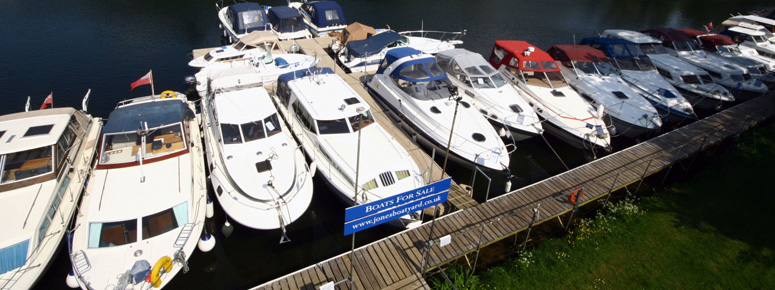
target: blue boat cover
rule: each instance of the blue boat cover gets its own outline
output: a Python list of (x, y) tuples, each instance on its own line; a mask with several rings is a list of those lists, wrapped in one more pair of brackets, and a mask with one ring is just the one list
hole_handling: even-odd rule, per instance
[[(412, 82), (425, 82), (447, 78), (446, 74), (438, 65), (434, 57), (428, 54), (426, 57), (422, 57), (411, 59), (402, 63), (391, 72), (391, 76)], [(413, 48), (407, 47), (400, 47), (388, 51), (377, 73), (383, 73), (385, 68), (398, 60), (415, 55), (422, 54), (422, 52)]]
[(594, 47), (603, 51), (606, 56), (618, 58), (647, 57), (647, 54), (638, 54), (643, 51), (639, 49), (637, 44), (626, 40), (612, 38), (590, 37), (581, 40), (580, 45), (588, 45)]
[(278, 83), (284, 83), (286, 84), (294, 79), (309, 76), (313, 74), (335, 74), (331, 68), (325, 67), (322, 67), (314, 69), (303, 69), (297, 70), (280, 75), (278, 79)]
[(287, 6), (276, 6), (269, 9), (268, 15), (269, 21), (273, 24), (273, 29), (279, 32), (285, 33), (306, 30), (307, 28), (301, 18), (301, 14), (296, 10)]
[(233, 29), (237, 34), (247, 33), (254, 31), (260, 31), (267, 30), (269, 22), (265, 11), (263, 7), (257, 3), (248, 2), (246, 3), (237, 3), (228, 7), (229, 18), (233, 19)]
[(402, 36), (393, 31), (387, 31), (363, 40), (351, 41), (347, 43), (347, 49), (349, 54), (356, 57), (364, 57), (368, 55), (373, 55), (377, 54), (389, 45), (394, 43), (402, 39)]
[(341, 7), (336, 1), (318, 1), (304, 4), (302, 8), (310, 13), (312, 23), (319, 28), (341, 25), (346, 25), (346, 21)]
[(163, 125), (177, 123), (187, 119), (194, 118), (194, 114), (186, 104), (178, 100), (170, 100), (166, 101), (156, 101), (125, 106), (114, 110), (110, 113), (107, 125), (103, 128), (103, 133), (111, 133), (135, 131), (139, 129), (141, 122), (146, 123), (148, 128), (154, 128)]

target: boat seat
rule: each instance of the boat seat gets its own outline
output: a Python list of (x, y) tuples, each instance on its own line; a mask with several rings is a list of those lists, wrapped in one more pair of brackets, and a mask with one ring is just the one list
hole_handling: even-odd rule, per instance
[(413, 84), (415, 85), (408, 86), (406, 89), (407, 91), (413, 98), (422, 100), (427, 99), (426, 92), (426, 85), (424, 84)]

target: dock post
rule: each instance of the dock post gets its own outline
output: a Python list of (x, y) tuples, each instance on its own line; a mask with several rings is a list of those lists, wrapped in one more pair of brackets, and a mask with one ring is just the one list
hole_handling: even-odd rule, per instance
[(475, 272), (476, 267), (478, 260), (479, 253), (481, 248), (481, 243), (483, 236), (483, 234), (487, 226), (487, 223), (483, 223), (482, 227), (482, 231), (480, 232), (480, 236), (478, 242), (477, 241), (477, 246), (476, 255), (472, 270), (471, 274), (472, 276)]
[(572, 220), (573, 216), (578, 210), (578, 205), (580, 201), (580, 194), (584, 189), (583, 185), (580, 189), (572, 193), (572, 194), (576, 194), (576, 200), (573, 204), (573, 208), (568, 220), (568, 221), (565, 226), (565, 232), (567, 232)]
[(536, 207), (533, 209), (534, 213), (526, 234), (525, 240), (523, 243), (521, 252), (524, 252), (526, 248), (526, 243), (528, 242), (532, 227), (537, 219), (538, 219), (540, 215), (540, 211), (539, 209), (541, 205), (539, 202)]
[(646, 168), (640, 178), (640, 180), (638, 186), (635, 191), (637, 194), (639, 191), (639, 189), (644, 179), (646, 174), (647, 174), (651, 164), (654, 159), (653, 156), (649, 161)]
[(621, 171), (619, 171), (616, 176), (613, 182), (609, 188), (608, 195), (605, 200), (604, 204), (608, 204), (610, 198), (613, 190), (619, 177), (621, 173)]
[[(684, 169), (685, 172), (689, 171), (698, 155), (701, 151), (704, 145), (704, 144), (708, 137), (708, 135), (706, 135), (703, 139), (702, 143), (701, 143), (699, 148), (692, 159), (692, 160), (689, 165), (686, 169)], [(717, 146), (716, 149), (718, 146), (717, 144)], [(715, 153), (715, 150), (714, 151)]]

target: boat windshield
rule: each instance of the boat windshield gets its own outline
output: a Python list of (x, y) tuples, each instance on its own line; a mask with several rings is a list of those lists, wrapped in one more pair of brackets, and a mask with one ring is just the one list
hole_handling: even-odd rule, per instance
[[(104, 134), (103, 138), (102, 153), (100, 157), (100, 164), (114, 164), (132, 162), (137, 162), (141, 157), (144, 159), (151, 159), (169, 155), (187, 149), (186, 141), (183, 135), (182, 122), (169, 125), (165, 125), (149, 129), (147, 134), (140, 130), (136, 131)], [(143, 143), (143, 134), (145, 139), (145, 149), (141, 148)]]
[(363, 129), (364, 128), (374, 123), (375, 122), (370, 110), (367, 110), (361, 114), (358, 114), (354, 116), (349, 117), (348, 119), (352, 128), (352, 132), (357, 132), (361, 125)]
[(690, 41), (685, 41), (681, 42), (674, 42), (673, 44), (676, 50), (679, 51), (691, 52), (700, 50), (699, 46), (696, 42)]
[(2, 164), (2, 177), (0, 184), (6, 184), (46, 174), (53, 171), (53, 167), (52, 146), (47, 146), (34, 149), (6, 154), (0, 157), (0, 164)]
[(336, 119), (334, 120), (316, 120), (318, 129), (319, 129), (319, 134), (323, 135), (324, 134), (333, 134), (350, 133), (350, 125), (346, 119)]
[[(134, 243), (138, 241), (138, 219), (130, 219), (128, 220), (113, 222), (94, 222), (89, 224), (88, 235), (88, 248), (95, 248), (119, 246)], [(188, 202), (184, 202), (171, 208), (141, 218), (141, 225), (142, 240), (146, 240), (171, 231), (179, 227), (188, 223)]]
[(740, 74), (731, 74), (730, 77), (733, 81), (738, 82), (744, 82), (745, 80), (745, 78)]
[(466, 73), (469, 79), (464, 81), (471, 87), (483, 89), (486, 88), (499, 88), (507, 84), (507, 82), (500, 73), (496, 71), (489, 66), (485, 65), (480, 66), (473, 66), (465, 68)]
[(667, 51), (661, 44), (657, 43), (644, 43), (640, 45), (641, 49), (647, 54), (665, 54), (669, 53)]
[(749, 35), (748, 37), (756, 43), (762, 45), (767, 44), (768, 42), (768, 41), (764, 36), (754, 35)]
[(265, 118), (237, 125), (225, 123), (220, 124), (224, 144), (240, 144), (262, 139), (273, 136), (282, 131), (277, 114), (278, 113), (274, 113)]
[(590, 74), (597, 75), (597, 74), (606, 76), (611, 75), (615, 75), (616, 71), (615, 67), (609, 62), (594, 62), (576, 61), (572, 61), (573, 65), (579, 70), (586, 74)]
[(524, 82), (528, 85), (550, 88), (557, 88), (562, 87), (566, 85), (564, 79), (559, 71), (551, 72), (540, 72), (525, 70), (519, 72), (521, 72)]
[(681, 78), (684, 83), (691, 84), (701, 84), (701, 82), (697, 75), (682, 75)]
[(713, 81), (710, 75), (708, 74), (700, 74), (699, 76), (702, 82), (708, 84), (713, 83)]
[(254, 10), (252, 11), (246, 11), (241, 13), (240, 15), (245, 31), (252, 28), (260, 28), (266, 26), (268, 23), (265, 22), (266, 19), (262, 11), (258, 10)]
[(618, 65), (622, 70), (645, 71), (656, 70), (656, 68), (648, 57), (638, 57), (636, 58), (616, 58), (614, 59)]

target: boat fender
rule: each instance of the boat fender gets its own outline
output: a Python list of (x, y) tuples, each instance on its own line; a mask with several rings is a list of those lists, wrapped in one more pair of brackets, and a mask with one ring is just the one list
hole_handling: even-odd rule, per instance
[(570, 202), (573, 203), (577, 203), (577, 201), (580, 201), (584, 194), (584, 189), (582, 188), (578, 188), (578, 186), (574, 192), (570, 194), (569, 199)]
[(213, 201), (208, 197), (206, 205), (206, 217), (208, 218), (212, 218), (214, 215), (214, 208)]
[(198, 246), (199, 250), (206, 253), (207, 252), (211, 251), (214, 247), (216, 243), (215, 239), (211, 234), (207, 233), (205, 233), (201, 238), (199, 242), (198, 241)]
[(80, 287), (75, 276), (73, 272), (69, 272), (66, 278), (66, 283), (68, 287), (73, 288), (78, 288)]
[(152, 270), (146, 281), (150, 283), (155, 288), (159, 288), (161, 285), (162, 279), (161, 281), (162, 269), (166, 274), (172, 270), (173, 264), (172, 259), (168, 256), (163, 256), (157, 261)]
[(312, 178), (313, 177), (315, 176), (317, 169), (317, 165), (314, 161), (310, 163), (310, 167), (309, 171)]
[(171, 90), (166, 90), (161, 93), (161, 99), (171, 98), (175, 98), (177, 95), (177, 93)]

